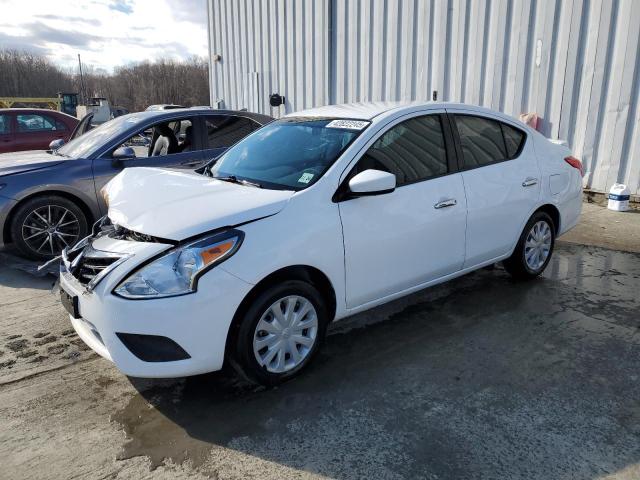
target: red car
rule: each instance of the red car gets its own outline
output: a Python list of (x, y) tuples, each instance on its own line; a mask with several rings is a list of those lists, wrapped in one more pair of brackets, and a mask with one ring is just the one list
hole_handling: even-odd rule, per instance
[(44, 109), (10, 108), (12, 109), (0, 109), (0, 153), (29, 150), (41, 150), (48, 149), (52, 140), (61, 139), (66, 142), (79, 122), (75, 117), (56, 111)]

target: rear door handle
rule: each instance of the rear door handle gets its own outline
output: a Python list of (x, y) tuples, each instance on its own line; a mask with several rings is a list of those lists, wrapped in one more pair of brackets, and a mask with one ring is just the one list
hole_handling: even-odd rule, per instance
[(434, 206), (435, 209), (439, 209), (447, 207), (455, 206), (457, 203), (456, 199), (449, 199), (438, 202)]
[(538, 183), (538, 179), (529, 177), (530, 178), (526, 178), (522, 183), (522, 187), (527, 187), (535, 185)]

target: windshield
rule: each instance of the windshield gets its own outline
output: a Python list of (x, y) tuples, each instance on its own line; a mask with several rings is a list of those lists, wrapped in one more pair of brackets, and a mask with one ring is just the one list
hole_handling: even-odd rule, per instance
[(221, 156), (211, 168), (211, 176), (218, 177), (235, 178), (252, 182), (266, 188), (300, 190), (308, 187), (317, 181), (356, 137), (368, 126), (369, 122), (356, 120), (347, 120), (290, 118), (276, 121), (269, 124), (242, 140)]
[(128, 127), (127, 123), (136, 122), (136, 117), (131, 115), (125, 115), (109, 121), (87, 132), (72, 140), (57, 150), (57, 153), (72, 158), (85, 158), (97, 149), (116, 137)]

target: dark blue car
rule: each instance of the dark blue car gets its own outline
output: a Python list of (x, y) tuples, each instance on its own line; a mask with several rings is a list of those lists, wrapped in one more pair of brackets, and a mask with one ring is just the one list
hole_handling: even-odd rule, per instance
[(207, 108), (183, 109), (139, 112), (118, 117), (77, 137), (88, 128), (91, 120), (88, 116), (81, 122), (72, 140), (56, 149), (0, 154), (0, 245), (12, 242), (24, 256), (36, 259), (47, 259), (58, 255), (63, 248), (76, 242), (88, 234), (91, 223), (106, 213), (105, 203), (100, 194), (100, 189), (114, 176), (124, 168), (131, 166), (145, 166), (195, 169), (221, 154), (230, 146), (273, 119), (267, 116), (241, 111), (226, 111)]

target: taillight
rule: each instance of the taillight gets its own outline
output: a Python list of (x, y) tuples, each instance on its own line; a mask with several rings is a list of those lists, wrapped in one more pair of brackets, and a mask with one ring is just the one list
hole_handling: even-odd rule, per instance
[(581, 161), (576, 158), (572, 156), (569, 156), (564, 158), (564, 159), (568, 164), (577, 169), (580, 171), (581, 176), (584, 176), (583, 166)]

